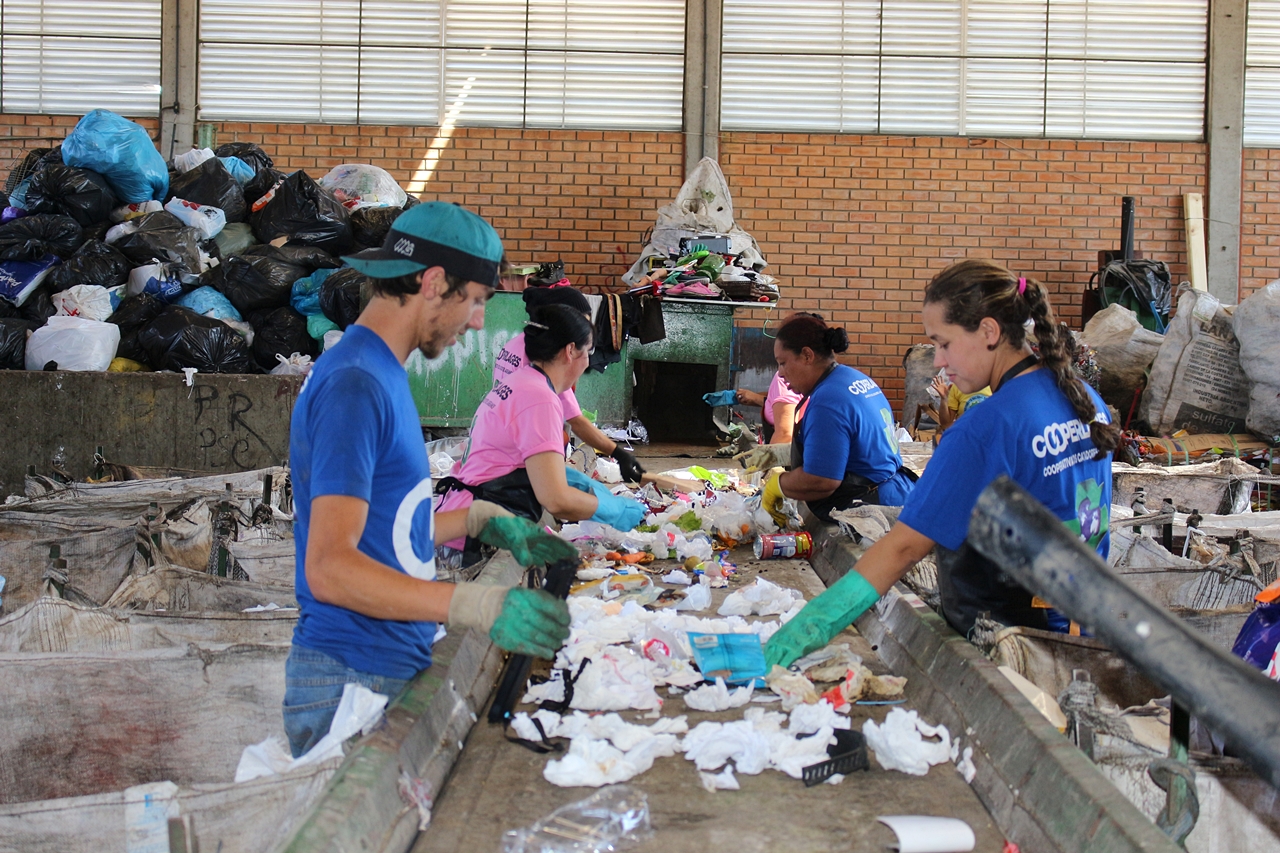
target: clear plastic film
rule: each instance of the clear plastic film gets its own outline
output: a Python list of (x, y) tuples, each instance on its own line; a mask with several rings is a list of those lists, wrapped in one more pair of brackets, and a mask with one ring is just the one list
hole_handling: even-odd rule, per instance
[(503, 842), (503, 853), (603, 853), (625, 849), (647, 838), (650, 833), (650, 819), (647, 798), (642, 791), (627, 785), (614, 785), (602, 789), (590, 797), (561, 807), (528, 827), (506, 832)]

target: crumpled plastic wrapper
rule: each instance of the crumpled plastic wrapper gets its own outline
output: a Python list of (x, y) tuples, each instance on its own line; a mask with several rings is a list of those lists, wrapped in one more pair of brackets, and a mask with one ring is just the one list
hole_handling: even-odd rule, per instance
[(798, 610), (804, 605), (804, 596), (796, 591), (776, 585), (762, 578), (757, 577), (754, 583), (727, 596), (717, 611), (720, 615), (760, 615), (764, 616), (784, 614), (793, 609)]

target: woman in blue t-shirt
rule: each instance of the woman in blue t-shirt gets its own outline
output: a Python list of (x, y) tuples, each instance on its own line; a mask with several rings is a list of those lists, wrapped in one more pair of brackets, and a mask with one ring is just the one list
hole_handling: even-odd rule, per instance
[[(825, 644), (856, 619), (916, 563), (938, 545), (940, 589), (943, 615), (957, 631), (967, 634), (978, 614), (987, 611), (996, 622), (1050, 628), (1046, 606), (966, 545), (968, 521), (980, 491), (1003, 473), (1025, 488), (1105, 557), (1109, 545), (1110, 457), (1120, 438), (1100, 398), (1072, 372), (1070, 335), (1057, 324), (1042, 285), (986, 260), (960, 261), (934, 277), (925, 291), (922, 324), (935, 346), (935, 363), (964, 394), (991, 386), (992, 398), (959, 419), (946, 435), (891, 530), (868, 550), (855, 567), (770, 638), (765, 652), (768, 663), (785, 665)], [(1027, 337), (1027, 325), (1032, 327), (1041, 357), (1033, 356)]]
[(796, 410), (804, 412), (793, 428), (789, 471), (774, 471), (765, 481), (762, 504), (781, 527), (787, 523), (780, 506), (784, 497), (805, 501), (815, 516), (828, 521), (833, 510), (848, 508), (856, 502), (900, 506), (910, 492), (915, 476), (901, 465), (890, 404), (876, 383), (860, 371), (836, 362), (835, 355), (849, 348), (845, 329), (829, 327), (820, 316), (800, 312), (788, 318), (777, 331), (774, 349), (779, 374), (802, 399)]

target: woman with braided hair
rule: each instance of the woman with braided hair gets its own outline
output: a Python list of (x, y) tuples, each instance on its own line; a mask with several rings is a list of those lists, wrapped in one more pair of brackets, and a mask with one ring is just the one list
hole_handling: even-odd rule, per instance
[[(965, 636), (983, 611), (1000, 624), (1062, 630), (1054, 612), (965, 543), (969, 519), (980, 492), (1002, 474), (1019, 483), (1105, 558), (1109, 548), (1109, 512), (1111, 493), (1111, 455), (1120, 438), (1099, 396), (1073, 372), (1071, 336), (1057, 322), (1042, 285), (988, 260), (965, 260), (937, 274), (925, 289), (922, 317), (926, 333), (935, 345), (935, 362), (965, 394), (990, 386), (992, 397), (953, 424), (905, 504), (896, 524), (862, 556), (855, 568), (806, 607), (770, 639), (765, 650), (768, 663), (785, 665), (825, 644), (856, 619), (915, 564), (937, 546), (942, 613), (951, 626)], [(1032, 355), (1028, 326), (1041, 355)]]

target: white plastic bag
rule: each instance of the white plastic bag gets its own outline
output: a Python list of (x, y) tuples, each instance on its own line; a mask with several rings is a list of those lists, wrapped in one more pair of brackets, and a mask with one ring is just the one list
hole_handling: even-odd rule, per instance
[(269, 372), (273, 375), (303, 375), (308, 374), (312, 366), (312, 359), (310, 355), (306, 355), (295, 352), (286, 358), (283, 354), (276, 353), (276, 358), (279, 364)]
[(1280, 433), (1280, 338), (1275, 334), (1280, 325), (1280, 280), (1250, 295), (1237, 308), (1233, 318), (1234, 330), (1240, 346), (1240, 364), (1250, 383), (1250, 393), (1246, 424), (1250, 431), (1257, 435), (1269, 438)]
[(182, 173), (188, 172), (207, 160), (217, 155), (209, 148), (201, 148), (188, 150), (173, 157), (173, 164), (176, 170)]
[(353, 210), (365, 207), (403, 207), (407, 200), (407, 194), (387, 171), (379, 167), (367, 164), (344, 164), (333, 168), (318, 181), (319, 185), (330, 192), (347, 208)]
[(164, 208), (188, 226), (196, 230), (203, 240), (213, 239), (226, 226), (226, 215), (222, 209), (189, 201), (174, 197), (165, 204)]
[(28, 370), (42, 370), (50, 362), (55, 362), (59, 370), (88, 371), (106, 371), (115, 355), (120, 339), (120, 327), (114, 324), (77, 317), (56, 315), (49, 318), (46, 325), (36, 330), (28, 340), (25, 363)]
[[(129, 220), (138, 218), (149, 213), (157, 212), (163, 209), (162, 203), (156, 199), (150, 201), (127, 204), (113, 210), (108, 218), (114, 223), (123, 223)], [(107, 238), (106, 243), (115, 242)]]
[(83, 284), (74, 286), (53, 296), (52, 301), (58, 315), (79, 317), (90, 320), (105, 321), (113, 312), (110, 294), (106, 288), (96, 285)]

